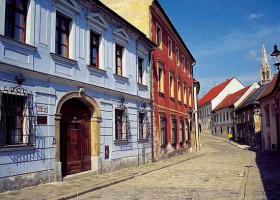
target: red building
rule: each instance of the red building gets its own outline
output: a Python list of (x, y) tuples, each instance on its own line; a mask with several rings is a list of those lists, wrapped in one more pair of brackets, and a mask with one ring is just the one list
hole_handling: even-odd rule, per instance
[(108, 0), (100, 0), (142, 31), (158, 46), (152, 54), (152, 73), (151, 71), (152, 81), (150, 87), (151, 95), (151, 99), (153, 103), (152, 120), (152, 146), (154, 159), (159, 159), (163, 156), (177, 153), (188, 149), (193, 145), (194, 139), (193, 110), (194, 112), (193, 67), (196, 61), (163, 9), (157, 0), (144, 1)]
[(151, 11), (151, 21), (152, 41), (156, 43), (158, 47), (153, 53), (153, 86), (152, 99), (154, 99), (154, 119), (155, 123), (154, 130), (154, 138), (155, 152), (156, 158), (167, 153), (175, 152), (190, 148), (194, 141), (192, 126), (193, 120), (192, 115), (194, 106), (193, 101), (193, 67), (195, 63), (195, 59), (194, 58), (161, 6), (158, 1), (154, 1), (150, 9)]

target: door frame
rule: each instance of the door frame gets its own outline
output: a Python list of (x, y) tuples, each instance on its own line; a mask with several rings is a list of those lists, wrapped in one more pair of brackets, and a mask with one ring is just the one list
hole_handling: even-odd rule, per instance
[(101, 174), (101, 168), (100, 145), (100, 127), (101, 117), (100, 108), (94, 98), (87, 94), (81, 91), (75, 91), (69, 92), (62, 96), (58, 101), (55, 116), (55, 160), (54, 173), (56, 181), (62, 181), (62, 164), (60, 158), (60, 122), (62, 114), (61, 113), (61, 107), (66, 101), (70, 99), (75, 98), (81, 101), (86, 105), (87, 105), (90, 111), (91, 115), (90, 124), (91, 146), (91, 170)]

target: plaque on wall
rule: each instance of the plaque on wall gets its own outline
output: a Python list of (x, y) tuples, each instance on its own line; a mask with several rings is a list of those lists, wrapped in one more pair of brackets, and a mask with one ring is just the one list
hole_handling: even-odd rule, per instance
[(47, 123), (47, 116), (37, 116), (37, 124), (46, 125)]

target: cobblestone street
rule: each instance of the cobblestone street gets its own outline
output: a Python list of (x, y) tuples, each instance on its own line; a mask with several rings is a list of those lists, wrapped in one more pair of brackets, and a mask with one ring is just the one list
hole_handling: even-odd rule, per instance
[(0, 194), (0, 199), (68, 199), (72, 198), (81, 199), (182, 199), (186, 200), (191, 199), (257, 199), (279, 199), (280, 195), (279, 190), (279, 178), (280, 172), (279, 159), (279, 155), (275, 153), (259, 152), (254, 152), (246, 149), (246, 147), (215, 136), (202, 136), (202, 142), (203, 146), (200, 152), (187, 153), (173, 158), (143, 166), (120, 170), (115, 172), (97, 175), (90, 172), (68, 177), (62, 182), (42, 185), (28, 188), (17, 191), (13, 191)]

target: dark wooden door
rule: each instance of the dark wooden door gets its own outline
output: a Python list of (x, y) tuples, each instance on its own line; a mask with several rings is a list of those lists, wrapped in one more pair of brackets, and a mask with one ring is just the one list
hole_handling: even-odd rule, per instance
[(64, 176), (66, 175), (73, 174), (89, 170), (91, 169), (91, 164), (90, 155), (91, 149), (90, 144), (90, 121), (89, 123), (90, 114), (89, 110), (86, 105), (82, 102), (75, 99), (71, 99), (66, 102), (62, 107), (61, 132), (61, 151), (62, 171)]

